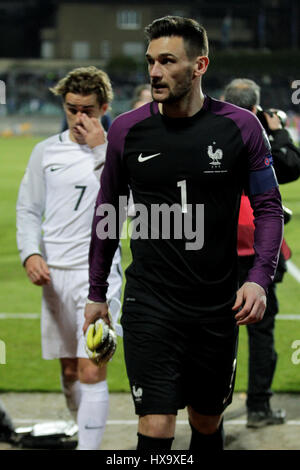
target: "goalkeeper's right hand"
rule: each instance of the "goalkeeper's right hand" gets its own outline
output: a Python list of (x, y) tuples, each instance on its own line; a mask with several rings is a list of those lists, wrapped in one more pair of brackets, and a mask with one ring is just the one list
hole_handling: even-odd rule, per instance
[(85, 335), (85, 344), (87, 353), (89, 357), (94, 363), (100, 367), (104, 365), (110, 360), (114, 353), (116, 349), (117, 343), (117, 339), (116, 334), (113, 328), (109, 327), (107, 323), (103, 319), (99, 319), (94, 323), (89, 325)]
[(85, 318), (85, 322), (83, 326), (83, 333), (85, 334), (90, 324), (95, 323), (98, 319), (102, 318), (109, 326), (112, 326), (110, 320), (108, 313), (108, 304), (105, 302), (102, 303), (99, 302), (95, 303), (87, 303), (86, 305), (84, 314)]

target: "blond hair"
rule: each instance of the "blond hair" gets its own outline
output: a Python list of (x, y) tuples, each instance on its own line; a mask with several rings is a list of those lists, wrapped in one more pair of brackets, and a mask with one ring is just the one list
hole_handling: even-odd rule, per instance
[(64, 98), (68, 92), (78, 94), (86, 96), (94, 93), (97, 95), (99, 104), (101, 106), (112, 101), (113, 95), (112, 85), (108, 76), (105, 72), (93, 66), (83, 67), (77, 68), (71, 71), (54, 86), (49, 90), (56, 95), (60, 95)]

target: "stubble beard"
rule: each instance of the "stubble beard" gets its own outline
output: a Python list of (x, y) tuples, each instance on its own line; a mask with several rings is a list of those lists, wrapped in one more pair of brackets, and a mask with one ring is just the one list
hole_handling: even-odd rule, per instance
[(152, 96), (153, 100), (159, 103), (168, 104), (175, 104), (179, 102), (190, 94), (192, 86), (192, 75), (190, 70), (188, 70), (185, 76), (181, 82), (176, 84), (172, 90), (168, 85), (164, 85), (164, 88), (168, 89), (169, 91), (168, 95), (164, 97), (155, 97), (153, 91), (155, 88), (155, 82), (152, 86)]

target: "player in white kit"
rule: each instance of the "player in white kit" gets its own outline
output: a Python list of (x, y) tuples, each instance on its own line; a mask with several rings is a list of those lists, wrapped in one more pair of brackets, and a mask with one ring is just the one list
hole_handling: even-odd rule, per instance
[[(61, 95), (69, 129), (36, 145), (32, 153), (23, 179), (20, 186), (17, 204), (17, 241), (21, 259), (30, 281), (43, 288), (42, 307), (42, 353), (44, 359), (59, 358), (61, 363), (61, 383), (68, 407), (78, 424), (78, 449), (99, 449), (107, 419), (109, 398), (106, 377), (106, 367), (99, 368), (89, 359), (85, 350), (82, 328), (84, 321), (84, 309), (88, 293), (88, 257), (91, 227), (96, 198), (99, 188), (99, 179), (105, 159), (106, 147), (106, 135), (99, 120), (107, 109), (113, 97), (110, 80), (104, 72), (94, 67), (74, 69), (51, 90), (55, 95)], [(119, 305), (122, 285), (121, 256), (117, 249), (109, 278), (108, 297), (115, 306)], [(114, 308), (116, 317), (119, 312)]]

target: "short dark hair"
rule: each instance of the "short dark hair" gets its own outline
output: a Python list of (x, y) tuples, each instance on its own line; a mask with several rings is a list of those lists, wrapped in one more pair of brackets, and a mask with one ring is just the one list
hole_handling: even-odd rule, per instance
[(145, 33), (146, 37), (149, 42), (160, 37), (171, 36), (178, 36), (183, 38), (185, 44), (186, 52), (189, 58), (193, 58), (199, 55), (208, 55), (208, 43), (207, 34), (205, 28), (193, 19), (176, 16), (167, 16), (155, 20), (145, 28)]
[(252, 111), (253, 107), (260, 104), (260, 87), (253, 80), (242, 78), (238, 78), (231, 81), (226, 87), (224, 93), (224, 100), (230, 103), (249, 110)]

